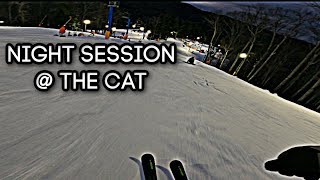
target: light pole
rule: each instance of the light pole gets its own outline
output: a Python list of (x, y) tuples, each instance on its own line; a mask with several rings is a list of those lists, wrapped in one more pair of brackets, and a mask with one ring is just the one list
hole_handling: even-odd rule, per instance
[(87, 25), (91, 23), (91, 21), (89, 20), (84, 20), (83, 23), (85, 24), (85, 28), (84, 31), (86, 32)]
[[(201, 38), (202, 37), (199, 37), (195, 38), (199, 41)], [(201, 43), (199, 52), (201, 52), (202, 45)]]
[(233, 74), (233, 76), (236, 76), (237, 74), (240, 70), (243, 65), (245, 60), (247, 59), (248, 55), (247, 53), (240, 53), (239, 56), (239, 58), (242, 58), (244, 60), (242, 62)]
[(135, 29), (136, 28), (136, 24), (133, 24), (132, 27), (133, 30), (130, 32), (135, 32), (134, 28)]
[(105, 24), (105, 29), (104, 33), (106, 33), (109, 27), (108, 23), (106, 26)]
[(114, 33), (114, 37), (115, 37), (116, 27), (112, 27), (112, 30), (111, 28), (113, 35)]
[(143, 40), (145, 37), (144, 27), (140, 27), (140, 31), (143, 31)]

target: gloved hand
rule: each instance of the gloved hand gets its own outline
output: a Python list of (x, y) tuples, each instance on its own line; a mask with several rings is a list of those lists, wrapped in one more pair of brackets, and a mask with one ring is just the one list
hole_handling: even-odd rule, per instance
[(303, 146), (301, 147), (295, 147), (285, 151), (280, 154), (276, 160), (272, 160), (265, 162), (265, 169), (271, 171), (276, 171), (280, 173), (281, 175), (290, 176), (296, 176), (305, 178), (307, 180), (318, 180), (320, 177), (320, 146)]

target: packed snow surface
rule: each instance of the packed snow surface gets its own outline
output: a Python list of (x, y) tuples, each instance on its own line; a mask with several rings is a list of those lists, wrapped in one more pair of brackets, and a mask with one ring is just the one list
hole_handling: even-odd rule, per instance
[[(111, 42), (122, 43), (126, 41), (117, 39), (104, 40), (102, 35), (94, 37), (61, 37), (53, 36), (58, 30), (38, 28), (25, 28), (3, 27), (0, 30), (0, 79), (0, 179), (75, 179), (79, 180), (100, 179), (142, 180), (140, 161), (141, 155), (146, 152), (154, 153), (156, 160), (159, 179), (172, 179), (169, 169), (169, 162), (174, 159), (179, 159), (184, 163), (187, 174), (191, 180), (214, 179), (243, 179), (247, 180), (266, 179), (285, 179), (285, 177), (265, 171), (263, 167), (264, 162), (275, 157), (281, 152), (293, 146), (320, 143), (320, 118), (319, 114), (284, 100), (214, 68), (197, 61), (195, 65), (184, 63), (193, 54), (183, 47), (180, 41), (169, 39), (166, 43), (176, 42), (179, 51), (177, 64), (157, 65), (83, 65), (77, 60), (78, 54), (74, 54), (73, 65), (29, 65), (5, 64), (5, 45), (25, 42), (34, 43), (75, 43), (79, 46), (83, 43)], [(142, 92), (110, 92), (101, 87), (99, 92), (65, 91), (61, 89), (61, 80), (57, 76), (55, 86), (48, 92), (40, 92), (33, 86), (33, 79), (36, 73), (45, 69), (54, 73), (62, 69), (87, 70), (99, 70), (101, 74), (112, 69), (122, 72), (128, 69), (147, 69), (150, 74), (146, 81), (146, 89)]]

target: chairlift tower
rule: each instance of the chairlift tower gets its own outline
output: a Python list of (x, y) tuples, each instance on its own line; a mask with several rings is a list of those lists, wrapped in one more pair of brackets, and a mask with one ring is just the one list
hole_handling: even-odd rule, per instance
[(119, 8), (120, 2), (121, 1), (109, 1), (108, 5), (109, 9), (108, 18), (108, 27), (107, 31), (105, 35), (105, 39), (108, 39), (110, 37), (110, 33), (112, 28), (112, 22), (113, 8)]

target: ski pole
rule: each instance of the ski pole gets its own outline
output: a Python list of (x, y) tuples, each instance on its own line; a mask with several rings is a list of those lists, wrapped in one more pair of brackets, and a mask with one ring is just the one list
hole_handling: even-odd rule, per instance
[(45, 17), (40, 21), (39, 26), (41, 26), (41, 25), (47, 16), (46, 14)]
[(67, 24), (71, 21), (72, 17), (73, 16), (69, 16), (69, 20), (62, 26), (66, 26), (66, 24)]

